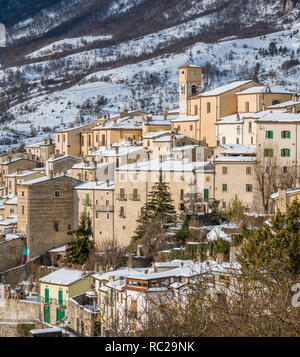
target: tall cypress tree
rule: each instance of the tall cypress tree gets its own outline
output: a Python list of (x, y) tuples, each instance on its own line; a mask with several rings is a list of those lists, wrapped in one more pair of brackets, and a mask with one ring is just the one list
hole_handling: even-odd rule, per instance
[(162, 227), (167, 223), (175, 223), (177, 219), (175, 209), (168, 184), (165, 181), (164, 183), (162, 177), (162, 173), (160, 170), (159, 181), (152, 187), (152, 191), (148, 193), (147, 201), (142, 209), (142, 213), (137, 221), (138, 225), (133, 237), (132, 238), (133, 242), (137, 241), (143, 237), (145, 233), (147, 224), (155, 222)]
[(76, 239), (72, 242), (67, 245), (66, 254), (66, 263), (70, 265), (74, 264), (75, 265), (79, 264), (81, 265), (85, 263), (89, 257), (91, 252), (94, 247), (94, 242), (90, 238), (93, 234), (92, 227), (92, 223), (89, 215), (83, 213), (80, 219), (80, 223), (77, 230), (71, 231), (67, 233), (70, 235), (75, 235)]

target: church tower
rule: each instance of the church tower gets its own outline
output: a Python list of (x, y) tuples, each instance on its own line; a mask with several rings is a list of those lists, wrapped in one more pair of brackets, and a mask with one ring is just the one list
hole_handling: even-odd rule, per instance
[(189, 98), (198, 94), (201, 92), (201, 86), (202, 68), (198, 66), (188, 64), (183, 66), (179, 67), (179, 80), (180, 102), (180, 115), (185, 116), (183, 115), (188, 115), (188, 102)]

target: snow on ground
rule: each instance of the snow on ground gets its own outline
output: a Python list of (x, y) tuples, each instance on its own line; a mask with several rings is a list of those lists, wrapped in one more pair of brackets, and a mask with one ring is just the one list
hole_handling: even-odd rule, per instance
[[(93, 103), (101, 95), (107, 98), (108, 102), (101, 110), (110, 112), (114, 114), (121, 109), (133, 107), (150, 111), (161, 110), (168, 106), (170, 110), (178, 107), (178, 67), (188, 61), (191, 51), (194, 64), (203, 66), (208, 62), (220, 69), (204, 89), (214, 88), (235, 80), (248, 79), (256, 63), (260, 63), (261, 70), (259, 75), (263, 84), (276, 85), (283, 85), (284, 88), (300, 92), (300, 84), (298, 79), (300, 74), (299, 65), (292, 68), (288, 76), (281, 67), (284, 62), (291, 59), (291, 52), (294, 51), (294, 58), (299, 58), (297, 51), (299, 47), (299, 35), (294, 28), (263, 36), (246, 39), (231, 39), (212, 44), (200, 42), (180, 54), (168, 54), (148, 60), (114, 69), (96, 72), (87, 76), (78, 84), (68, 89), (48, 94), (38, 92), (38, 87), (30, 94), (37, 96), (25, 103), (29, 110), (24, 107), (24, 103), (11, 108), (10, 112), (15, 115), (16, 121), (0, 126), (1, 130), (0, 139), (8, 135), (11, 128), (21, 132), (21, 138), (30, 143), (41, 140), (45, 135), (40, 133), (44, 127), (56, 128), (63, 124), (75, 123), (81, 106), (89, 98)], [(77, 66), (83, 66), (87, 67), (95, 63), (108, 60), (104, 53), (110, 54), (109, 58), (113, 59), (120, 55), (128, 52), (138, 56), (147, 48), (152, 48), (165, 41), (164, 34), (169, 36), (173, 32), (169, 29), (156, 34), (150, 35), (109, 48), (83, 52), (66, 57), (70, 71)], [(39, 66), (46, 67), (52, 64), (49, 60), (38, 64), (23, 66), (17, 69), (23, 73), (27, 81), (34, 83), (40, 79), (41, 73), (35, 68)], [(267, 49), (272, 41), (276, 42), (277, 49), (286, 47), (290, 54), (266, 55), (259, 55), (259, 48)], [(47, 78), (57, 78), (63, 75), (64, 67), (48, 73)], [(33, 140), (27, 136), (33, 126), (38, 129), (37, 137)], [(147, 85), (151, 76), (157, 78), (157, 83), (153, 85)], [(0, 78), (7, 75), (5, 71), (0, 71)], [(16, 67), (10, 70), (17, 71)], [(188, 29), (183, 25), (182, 29)], [(176, 31), (181, 28), (177, 26)]]
[(36, 51), (26, 56), (26, 58), (32, 59), (33, 58), (37, 58), (51, 55), (61, 53), (66, 50), (72, 49), (76, 49), (84, 47), (87, 45), (97, 41), (103, 41), (112, 39), (112, 35), (103, 35), (101, 36), (86, 36), (74, 38), (65, 39), (60, 41), (55, 42)]

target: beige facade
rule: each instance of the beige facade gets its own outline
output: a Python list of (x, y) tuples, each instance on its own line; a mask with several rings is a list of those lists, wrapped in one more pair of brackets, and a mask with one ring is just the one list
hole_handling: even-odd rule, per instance
[(250, 211), (260, 212), (262, 209), (260, 201), (260, 194), (256, 177), (256, 156), (243, 156), (220, 156), (214, 159), (215, 169), (215, 196), (216, 200), (220, 201), (220, 209), (227, 209), (236, 197), (241, 201), (244, 207)]
[(17, 195), (17, 185), (30, 180), (44, 176), (40, 172), (31, 170), (27, 170), (21, 171), (23, 170), (19, 169), (15, 173), (9, 174), (5, 176), (5, 195)]
[(237, 98), (237, 109), (238, 113), (255, 113), (264, 110), (268, 107), (282, 103), (291, 100), (293, 96), (293, 92), (286, 91), (279, 87), (261, 86), (254, 87), (241, 91), (236, 94)]
[(273, 165), (277, 165), (281, 167), (292, 167), (299, 166), (300, 154), (300, 147), (298, 138), (300, 138), (300, 114), (286, 113), (277, 111), (275, 112), (269, 112), (261, 118), (257, 120), (257, 149), (258, 159), (262, 162), (269, 160)]
[(36, 257), (52, 248), (56, 248), (70, 242), (72, 237), (66, 233), (74, 228), (73, 195), (72, 187), (79, 184), (81, 181), (65, 176), (57, 176), (52, 178), (44, 177), (22, 183), (18, 187), (18, 232), (22, 233), (26, 236), (27, 244), (29, 251), (29, 259)]
[(298, 184), (297, 186), (293, 188), (288, 190), (284, 189), (280, 189), (277, 193), (275, 193), (271, 196), (274, 201), (275, 205), (275, 214), (279, 211), (284, 214), (285, 214), (287, 209), (292, 203), (294, 200), (300, 201), (300, 188)]
[(64, 172), (65, 173), (69, 170), (76, 164), (80, 163), (82, 160), (81, 158), (69, 155), (62, 155), (58, 154), (54, 155), (54, 153), (46, 162), (46, 175), (50, 175), (51, 172), (55, 174), (56, 173), (60, 173)]
[(114, 182), (107, 181), (109, 182), (90, 182), (81, 184), (73, 188), (74, 210), (74, 224), (77, 226), (83, 213), (90, 215), (94, 234), (94, 240), (97, 247), (101, 246), (102, 242), (112, 241), (114, 238), (114, 189), (115, 187)]
[(1, 186), (5, 186), (5, 177), (10, 174), (17, 172), (17, 170), (30, 170), (37, 167), (37, 162), (31, 159), (23, 158), (14, 158), (8, 157), (6, 161), (2, 161), (0, 164), (0, 174)]
[(199, 87), (201, 84), (201, 68), (197, 69), (191, 66), (179, 67), (180, 102), (180, 113), (183, 118), (187, 116), (198, 116), (199, 120), (197, 125), (190, 120), (182, 121), (182, 123), (173, 120), (173, 128), (177, 128), (179, 133), (186, 133), (198, 140), (206, 142), (209, 147), (214, 147), (217, 145), (215, 124), (220, 118), (237, 113), (237, 98), (235, 94), (247, 89), (258, 85), (259, 84), (251, 80), (245, 81), (237, 81), (199, 94)]
[(146, 201), (147, 195), (151, 190), (155, 183), (159, 181), (160, 168), (162, 169), (163, 179), (169, 183), (170, 190), (175, 208), (178, 214), (182, 215), (186, 212), (187, 206), (187, 195), (193, 193), (198, 193), (201, 197), (212, 198), (214, 194), (214, 170), (212, 165), (208, 163), (199, 163), (191, 162), (185, 164), (181, 161), (170, 159), (159, 164), (159, 160), (154, 160), (134, 165), (123, 166), (116, 170), (115, 203), (115, 240), (124, 246), (129, 244), (137, 225), (137, 220)]
[(62, 130), (56, 132), (55, 147), (55, 153), (58, 154), (76, 156), (81, 156), (81, 134), (82, 132), (90, 129), (94, 124), (86, 124), (88, 125), (83, 125)]
[(43, 142), (35, 144), (25, 146), (24, 149), (28, 154), (32, 154), (33, 158), (39, 162), (44, 163), (49, 159), (51, 155), (55, 153), (55, 142), (54, 144), (51, 138), (47, 139), (46, 138)]

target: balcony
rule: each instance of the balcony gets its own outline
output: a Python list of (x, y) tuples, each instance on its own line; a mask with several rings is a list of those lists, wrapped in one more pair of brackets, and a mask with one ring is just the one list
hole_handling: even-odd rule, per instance
[(38, 296), (38, 299), (37, 299), (39, 303), (45, 304), (54, 305), (62, 307), (66, 307), (66, 301), (64, 300), (60, 302), (59, 301), (57, 298), (50, 298), (46, 303), (45, 298), (46, 297), (40, 296)]
[(123, 201), (127, 201), (127, 194), (117, 194), (116, 196), (116, 200)]
[(82, 199), (82, 204), (86, 206), (91, 206), (92, 204), (92, 202), (91, 201), (86, 199)]
[(113, 212), (114, 210), (114, 206), (109, 205), (109, 206), (94, 205), (93, 207), (95, 211), (102, 212)]
[(129, 194), (129, 199), (133, 201), (140, 201), (141, 199), (141, 195), (139, 194)]

